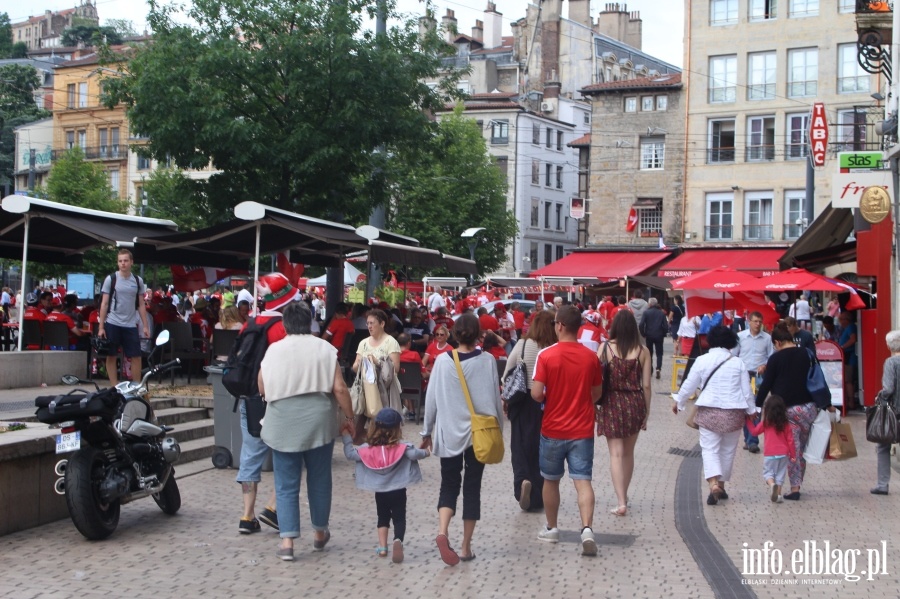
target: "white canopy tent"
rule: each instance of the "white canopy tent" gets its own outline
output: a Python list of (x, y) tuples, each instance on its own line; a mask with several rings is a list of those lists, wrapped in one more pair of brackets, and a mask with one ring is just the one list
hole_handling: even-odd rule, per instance
[[(345, 261), (344, 264), (343, 286), (349, 286), (353, 285), (358, 281), (358, 277), (363, 274), (360, 270), (356, 269), (353, 265)], [(327, 275), (323, 275), (306, 281), (307, 287), (325, 286), (327, 281)]]

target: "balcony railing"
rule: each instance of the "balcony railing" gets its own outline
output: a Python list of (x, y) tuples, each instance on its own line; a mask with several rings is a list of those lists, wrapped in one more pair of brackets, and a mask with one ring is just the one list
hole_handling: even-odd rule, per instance
[[(114, 145), (96, 146), (81, 147), (85, 159), (92, 160), (118, 160), (126, 158), (127, 154), (127, 148), (125, 145), (118, 144)], [(52, 151), (52, 159), (57, 160), (72, 148)]]
[(712, 148), (708, 150), (708, 154), (707, 163), (731, 163), (735, 161), (735, 148), (731, 147), (721, 147), (717, 148)]
[(789, 143), (785, 145), (785, 159), (797, 159), (806, 158), (808, 154), (808, 147), (806, 142), (794, 144)]
[(746, 156), (745, 160), (748, 162), (763, 161), (773, 161), (775, 157), (775, 145), (758, 145), (756, 146), (748, 146), (746, 149)]
[[(859, 14), (885, 12), (889, 12), (893, 11), (893, 2), (889, 2), (866, 0), (856, 0), (856, 13)], [(889, 10), (885, 10), (886, 7)]]
[(791, 240), (798, 239), (802, 234), (804, 229), (803, 225), (793, 224), (784, 224), (783, 227), (783, 238), (786, 240)]
[(731, 240), (733, 233), (733, 225), (723, 225), (719, 226), (705, 226), (705, 240), (709, 241), (714, 240)]
[(764, 225), (743, 225), (743, 236), (744, 240), (773, 240), (773, 225), (769, 224)]

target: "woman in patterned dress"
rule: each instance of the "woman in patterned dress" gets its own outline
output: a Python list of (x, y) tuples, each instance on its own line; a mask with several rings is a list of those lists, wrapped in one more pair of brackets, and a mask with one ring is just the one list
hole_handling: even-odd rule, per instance
[(608, 387), (604, 404), (598, 408), (597, 421), (597, 436), (606, 436), (610, 455), (610, 472), (619, 505), (610, 512), (621, 517), (627, 515), (628, 489), (634, 472), (634, 450), (639, 432), (646, 429), (651, 397), (651, 363), (649, 353), (642, 346), (635, 317), (630, 311), (622, 310), (615, 315), (609, 330), (610, 340), (599, 348), (598, 353), (602, 364), (610, 363), (609, 380), (604, 380), (603, 385)]

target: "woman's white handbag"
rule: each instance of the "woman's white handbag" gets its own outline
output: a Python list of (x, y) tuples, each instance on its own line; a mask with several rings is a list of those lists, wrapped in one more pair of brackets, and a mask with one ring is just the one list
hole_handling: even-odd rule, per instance
[(829, 444), (831, 434), (832, 424), (831, 416), (827, 410), (819, 410), (818, 414), (811, 427), (809, 437), (803, 457), (808, 464), (820, 464), (824, 463), (826, 454)]

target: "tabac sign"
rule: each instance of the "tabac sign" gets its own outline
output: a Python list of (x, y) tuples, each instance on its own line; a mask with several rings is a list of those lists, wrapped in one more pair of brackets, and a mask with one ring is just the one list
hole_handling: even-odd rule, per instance
[(816, 102), (812, 108), (809, 123), (809, 136), (810, 158), (814, 167), (821, 167), (825, 165), (825, 160), (828, 141), (828, 128), (824, 103), (820, 102)]

